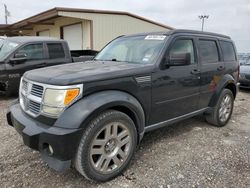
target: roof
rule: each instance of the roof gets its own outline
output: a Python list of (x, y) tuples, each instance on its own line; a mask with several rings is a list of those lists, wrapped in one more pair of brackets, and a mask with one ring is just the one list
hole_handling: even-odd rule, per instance
[(174, 29), (169, 31), (153, 32), (141, 33), (137, 34), (127, 35), (125, 36), (130, 36), (147, 35), (165, 35), (182, 34), (192, 34), (204, 36), (209, 36), (218, 37), (222, 38), (231, 39), (229, 36), (221, 34), (209, 32), (200, 31), (192, 30), (178, 29)]
[(48, 41), (62, 41), (62, 40), (50, 37), (45, 37), (35, 36), (31, 37), (33, 36), (22, 36), (18, 37), (19, 36), (15, 37), (9, 37), (5, 39), (19, 43), (33, 42)]
[(52, 9), (50, 9), (48, 10), (35, 15), (10, 25), (6, 25), (6, 28), (10, 28), (13, 29), (17, 28), (22, 29), (31, 29), (27, 27), (35, 23), (40, 22), (38, 23), (49, 21), (47, 20), (52, 19), (60, 16), (58, 12), (60, 11), (67, 12), (78, 12), (83, 13), (104, 14), (123, 15), (125, 15), (141, 20), (157, 25), (163, 27), (167, 29), (173, 29), (172, 27), (168, 26), (140, 16), (126, 12), (120, 11), (100, 10), (88, 9), (70, 8), (60, 7), (56, 7)]

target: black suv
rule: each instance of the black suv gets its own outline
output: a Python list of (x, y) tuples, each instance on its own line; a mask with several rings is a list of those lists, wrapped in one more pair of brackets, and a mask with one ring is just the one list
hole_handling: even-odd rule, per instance
[(144, 133), (200, 114), (204, 114), (208, 122), (219, 127), (226, 125), (231, 116), (237, 91), (237, 85), (239, 74), (239, 67), (234, 44), (230, 38), (223, 35), (204, 32), (181, 30), (175, 30), (166, 32), (150, 33), (118, 37), (107, 45), (93, 60), (88, 62), (64, 65), (30, 71), (23, 76), (20, 86), (19, 101), (12, 105), (7, 115), (9, 125), (13, 126), (22, 135), (24, 143), (29, 147), (40, 151), (42, 157), (52, 168), (62, 171), (70, 168), (71, 164), (83, 175), (87, 178), (99, 181), (107, 181), (120, 174), (129, 164), (137, 146), (143, 137)]

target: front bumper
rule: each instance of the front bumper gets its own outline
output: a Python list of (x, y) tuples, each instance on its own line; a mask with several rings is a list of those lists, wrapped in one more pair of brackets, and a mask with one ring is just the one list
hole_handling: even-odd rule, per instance
[[(44, 161), (47, 162), (50, 167), (58, 171), (64, 171), (70, 168), (71, 161), (75, 156), (77, 149), (82, 133), (82, 129), (69, 129), (52, 126), (49, 126), (43, 123), (37, 121), (36, 119), (32, 118), (23, 112), (19, 104), (13, 104), (10, 108), (7, 114), (7, 120), (9, 125), (14, 127), (21, 136), (22, 136), (24, 144), (33, 149), (40, 151), (41, 154)], [(49, 144), (53, 149), (53, 153), (49, 152), (48, 148)]]
[(250, 80), (245, 79), (241, 79), (239, 80), (240, 86), (238, 87), (242, 88), (246, 88), (250, 89)]

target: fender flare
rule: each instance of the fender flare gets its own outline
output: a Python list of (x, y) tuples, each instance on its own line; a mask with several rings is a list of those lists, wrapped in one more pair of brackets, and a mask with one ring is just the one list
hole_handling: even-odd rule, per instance
[(227, 74), (223, 76), (222, 79), (221, 78), (214, 93), (209, 103), (209, 107), (214, 107), (216, 104), (220, 96), (221, 91), (228, 85), (230, 84), (234, 84), (237, 89), (237, 84), (235, 83), (235, 79), (229, 74)]
[(113, 107), (120, 106), (128, 108), (133, 114), (135, 116), (136, 122), (135, 122), (137, 130), (141, 137), (143, 136), (145, 124), (145, 118), (144, 111), (141, 105), (137, 99), (131, 95), (125, 92), (113, 90), (107, 90), (109, 91), (104, 91), (92, 94), (81, 99), (64, 111), (55, 122), (54, 126), (64, 128), (73, 129), (77, 129), (84, 128), (88, 122), (90, 117), (94, 117), (100, 113), (105, 110)]

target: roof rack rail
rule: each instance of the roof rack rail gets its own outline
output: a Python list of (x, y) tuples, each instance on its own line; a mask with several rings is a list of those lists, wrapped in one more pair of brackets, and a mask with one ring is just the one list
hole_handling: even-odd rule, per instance
[(206, 35), (215, 36), (223, 38), (231, 39), (229, 36), (221, 34), (209, 32), (200, 31), (192, 30), (178, 29), (174, 29), (176, 30), (171, 30), (168, 32), (169, 34), (184, 33), (197, 34), (202, 35)]

